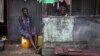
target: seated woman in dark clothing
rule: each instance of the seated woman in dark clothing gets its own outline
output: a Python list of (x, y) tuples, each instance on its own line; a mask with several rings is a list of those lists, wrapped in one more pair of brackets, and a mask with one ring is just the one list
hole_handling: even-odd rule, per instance
[(33, 41), (32, 34), (33, 34), (32, 31), (31, 26), (32, 28), (31, 22), (31, 18), (28, 14), (28, 9), (26, 8), (22, 8), (22, 17), (21, 15), (19, 19), (20, 27), (20, 33), (23, 37), (24, 35), (24, 38), (30, 39), (32, 45), (36, 50), (36, 47)]

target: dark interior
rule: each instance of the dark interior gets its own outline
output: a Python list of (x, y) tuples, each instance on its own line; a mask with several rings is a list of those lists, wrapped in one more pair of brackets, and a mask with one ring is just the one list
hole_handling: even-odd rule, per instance
[(7, 35), (7, 5), (6, 0), (4, 0), (4, 22), (2, 23), (0, 23), (0, 36), (5, 35)]

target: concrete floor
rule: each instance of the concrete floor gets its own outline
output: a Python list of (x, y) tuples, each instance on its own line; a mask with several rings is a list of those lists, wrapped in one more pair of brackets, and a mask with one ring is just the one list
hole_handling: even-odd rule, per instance
[(0, 51), (0, 56), (41, 56), (37, 54), (36, 54), (34, 50), (32, 48), (28, 49), (24, 49), (20, 47), (20, 44), (19, 46), (16, 44), (7, 44), (4, 51)]

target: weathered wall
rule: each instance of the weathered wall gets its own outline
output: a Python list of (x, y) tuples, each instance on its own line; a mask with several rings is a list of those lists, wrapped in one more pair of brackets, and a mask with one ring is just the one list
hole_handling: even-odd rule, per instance
[(51, 42), (56, 42), (54, 41), (60, 42), (73, 41), (73, 35), (72, 37), (73, 33), (72, 30), (73, 32), (74, 21), (73, 17), (49, 17), (51, 18), (46, 17), (48, 18), (43, 18), (44, 26), (43, 32), (44, 34), (43, 33), (44, 38), (44, 42), (50, 41)]
[[(44, 40), (49, 40), (52, 39), (51, 41), (53, 42), (53, 40), (57, 42), (64, 42), (65, 41), (65, 42), (68, 42), (70, 38), (70, 39), (73, 38), (73, 40), (71, 40), (73, 42), (73, 41), (80, 42), (81, 41), (85, 42), (91, 48), (93, 47), (95, 48), (95, 47), (99, 47), (100, 48), (100, 43), (99, 42), (100, 41), (100, 30), (99, 29), (100, 29), (100, 16), (78, 16), (78, 17), (73, 17), (73, 16), (70, 17), (69, 16), (70, 20), (68, 20), (68, 17), (63, 17), (61, 19), (59, 19), (60, 17), (56, 17), (52, 19), (52, 17), (50, 17), (51, 19), (45, 21), (46, 24), (49, 24), (50, 20), (53, 22), (50, 25), (45, 25), (45, 27), (44, 27), (44, 35), (46, 35), (46, 36), (44, 36)], [(55, 21), (57, 19), (59, 21), (59, 23), (62, 21), (63, 21), (64, 23), (62, 24), (62, 23), (61, 24), (58, 24), (58, 26), (56, 25), (56, 21)], [(60, 27), (62, 27), (60, 29), (62, 29), (61, 31), (60, 30), (56, 30), (56, 29), (58, 29), (59, 27), (58, 27), (59, 25), (62, 25)], [(57, 27), (55, 30), (49, 28), (53, 28), (53, 25), (55, 25), (55, 27)], [(63, 28), (65, 32), (62, 34)], [(69, 34), (71, 29), (72, 30), (71, 34)], [(60, 31), (60, 34), (56, 34), (58, 32)], [(74, 26), (70, 28), (70, 27), (68, 27), (70, 25), (71, 26)], [(74, 21), (71, 21), (72, 17)], [(46, 34), (45, 30), (48, 31)], [(63, 37), (60, 36), (60, 35), (63, 35)], [(73, 22), (73, 24), (69, 24)], [(72, 37), (68, 37), (72, 35)], [(64, 26), (63, 24), (65, 24)], [(66, 28), (64, 29), (64, 27)], [(56, 34), (55, 36), (54, 34)], [(57, 36), (59, 36), (58, 38)], [(55, 38), (57, 39), (55, 40)], [(61, 40), (59, 41), (59, 39)], [(68, 20), (68, 21), (65, 20)], [(65, 37), (64, 34), (65, 34)], [(96, 45), (97, 42), (97, 45)], [(68, 22), (69, 21), (69, 23)], [(52, 31), (54, 31), (52, 32)], [(51, 34), (51, 33), (53, 33)], [(65, 38), (63, 39), (63, 38)], [(64, 18), (64, 19), (63, 18)], [(53, 20), (53, 21), (52, 20)], [(64, 21), (63, 20), (64, 20)], [(47, 21), (48, 21), (48, 22)], [(67, 23), (67, 24), (66, 23)], [(48, 27), (49, 26), (49, 27)], [(45, 28), (46, 27), (46, 28)], [(73, 29), (73, 30), (72, 30)], [(50, 34), (50, 35), (49, 35)], [(52, 34), (53, 34), (53, 35)], [(69, 35), (68, 34), (69, 34)], [(48, 36), (49, 36), (49, 37)], [(44, 41), (45, 42), (45, 41)]]

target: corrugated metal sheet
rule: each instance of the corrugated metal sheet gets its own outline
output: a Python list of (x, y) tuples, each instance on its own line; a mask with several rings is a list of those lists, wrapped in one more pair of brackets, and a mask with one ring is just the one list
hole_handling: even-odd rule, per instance
[(24, 4), (24, 0), (8, 0), (8, 35), (11, 40), (14, 40), (20, 38), (19, 36), (20, 34), (19, 35), (19, 30), (18, 19), (20, 15), (21, 17), (21, 9), (24, 7), (28, 8), (29, 12), (29, 14), (32, 18), (32, 26), (34, 29), (34, 25), (35, 26), (37, 34), (40, 34), (41, 32), (41, 25), (40, 25), (42, 22), (42, 14), (41, 16), (42, 12), (42, 7), (41, 3), (36, 2), (38, 1), (31, 0), (27, 0), (26, 4), (25, 2)]
[(81, 11), (82, 9), (82, 15), (96, 15), (96, 0), (82, 0), (82, 4), (81, 9), (82, 7)]
[(96, 15), (96, 2), (98, 1), (94, 0), (72, 0), (72, 15)]

